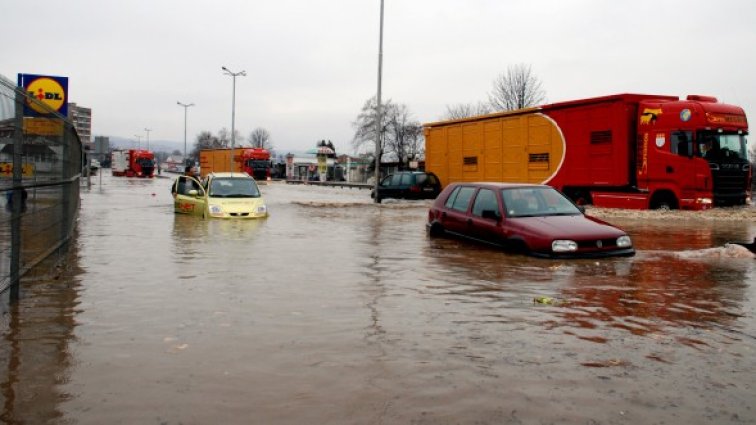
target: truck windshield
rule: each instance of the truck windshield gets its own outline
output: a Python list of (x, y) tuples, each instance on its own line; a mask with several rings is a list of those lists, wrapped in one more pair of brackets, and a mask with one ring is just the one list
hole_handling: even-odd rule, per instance
[(248, 164), (248, 167), (255, 169), (266, 168), (269, 166), (270, 162), (266, 160), (249, 160), (247, 164)]
[(723, 160), (727, 161), (738, 160), (747, 160), (747, 143), (745, 135), (734, 133), (721, 133), (706, 131), (698, 132), (697, 139), (697, 150), (696, 155), (709, 160)]
[(260, 197), (259, 188), (253, 179), (249, 178), (214, 178), (211, 182), (208, 194), (211, 197)]

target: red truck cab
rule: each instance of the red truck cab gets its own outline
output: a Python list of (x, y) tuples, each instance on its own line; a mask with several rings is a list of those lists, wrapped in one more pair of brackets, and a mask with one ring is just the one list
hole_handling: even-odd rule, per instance
[(259, 181), (264, 181), (270, 179), (271, 175), (271, 156), (268, 150), (261, 148), (248, 148), (243, 150), (241, 157), (242, 165), (245, 172)]
[(153, 152), (146, 150), (129, 150), (129, 163), (130, 169), (134, 176), (139, 177), (145, 177), (149, 178), (154, 177), (155, 165), (154, 155)]
[(644, 101), (639, 103), (638, 118), (638, 151), (636, 169), (638, 188), (657, 194), (651, 201), (651, 207), (668, 206), (672, 208), (695, 209), (704, 209), (713, 205), (741, 205), (746, 203), (750, 195), (751, 170), (747, 155), (746, 137), (748, 132), (747, 120), (742, 108), (717, 102), (717, 98), (691, 95), (686, 100), (672, 101)]

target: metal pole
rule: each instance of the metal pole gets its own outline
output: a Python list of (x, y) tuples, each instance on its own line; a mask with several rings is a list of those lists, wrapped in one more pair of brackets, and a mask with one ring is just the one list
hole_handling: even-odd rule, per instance
[(235, 142), (235, 78), (238, 76), (246, 76), (246, 72), (243, 70), (239, 72), (234, 73), (229, 70), (223, 65), (222, 69), (226, 74), (232, 76), (232, 124), (230, 163), (230, 171), (233, 171), (233, 162)]
[(15, 301), (19, 299), (20, 292), (21, 260), (22, 239), (21, 236), (21, 217), (23, 198), (23, 161), (23, 124), (24, 120), (23, 113), (23, 105), (27, 100), (19, 89), (15, 95), (15, 118), (13, 138), (13, 156), (12, 160), (13, 166), (13, 171), (12, 182), (13, 190), (11, 195), (12, 203), (10, 230), (11, 231), (10, 272), (10, 300)]
[(384, 10), (384, 1), (381, 0), (380, 5), (380, 26), (379, 47), (378, 70), (378, 77), (376, 123), (376, 137), (375, 160), (374, 202), (379, 203), (380, 202), (378, 194), (380, 171), (381, 145), (382, 133), (382, 127), (381, 123), (382, 119), (382, 100), (381, 96), (382, 84), (382, 68), (383, 46), (383, 32)]
[(233, 161), (235, 142), (235, 83), (236, 75), (233, 75), (232, 80), (232, 117), (231, 152), (230, 156), (231, 160), (230, 167), (230, 172), (234, 172)]
[(144, 131), (146, 132), (146, 136), (147, 150), (151, 149), (150, 148), (149, 143), (149, 134), (151, 130), (152, 129), (145, 128)]
[(194, 104), (193, 103), (187, 104), (182, 103), (178, 101), (177, 100), (177, 104), (183, 107), (185, 112), (184, 115), (184, 164), (186, 167), (187, 163), (187, 111), (189, 107), (194, 106)]

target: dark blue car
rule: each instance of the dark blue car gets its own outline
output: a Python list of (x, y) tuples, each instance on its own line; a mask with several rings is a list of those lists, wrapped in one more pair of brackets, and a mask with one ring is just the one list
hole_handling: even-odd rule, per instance
[[(378, 203), (383, 199), (391, 198), (412, 199), (435, 199), (441, 191), (441, 186), (440, 181), (436, 175), (430, 172), (408, 171), (404, 171), (391, 174), (382, 179), (378, 188)], [(372, 191), (371, 197), (375, 198), (375, 191)]]

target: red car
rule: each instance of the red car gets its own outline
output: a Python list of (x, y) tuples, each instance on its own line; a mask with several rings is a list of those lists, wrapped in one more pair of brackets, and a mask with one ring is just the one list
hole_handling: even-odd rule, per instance
[(494, 245), (540, 257), (565, 258), (589, 258), (615, 256), (631, 256), (635, 253), (631, 239), (624, 231), (598, 219), (584, 215), (583, 210), (560, 192), (547, 185), (492, 183), (454, 183), (447, 186), (436, 199), (429, 211), (427, 229), (431, 236), (449, 234)]

